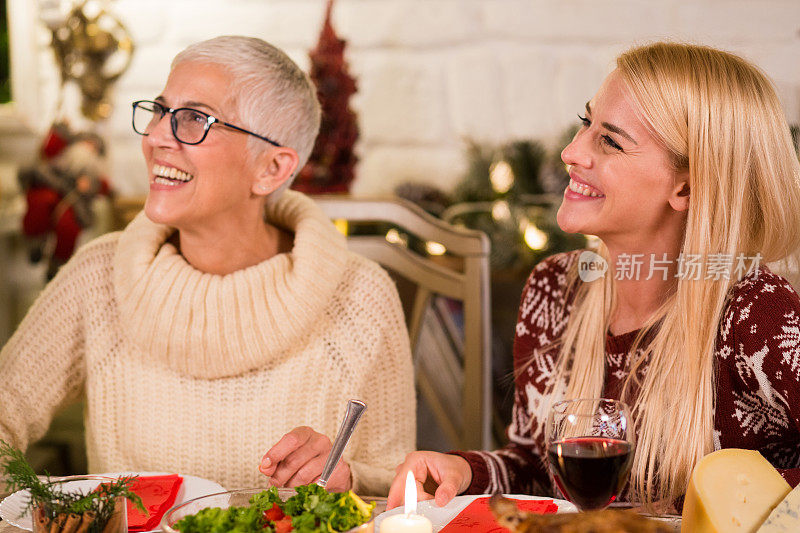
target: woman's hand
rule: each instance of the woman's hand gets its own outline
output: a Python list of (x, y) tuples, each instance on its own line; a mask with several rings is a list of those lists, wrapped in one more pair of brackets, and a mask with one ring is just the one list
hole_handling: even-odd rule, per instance
[(396, 474), (390, 489), (387, 504), (387, 510), (403, 504), (405, 485), (408, 470), (412, 472), (417, 483), (418, 500), (427, 500), (435, 498), (436, 504), (441, 507), (445, 505), (454, 497), (468, 488), (472, 479), (472, 472), (468, 462), (460, 456), (427, 451), (417, 451), (407, 455), (404, 462), (396, 468)]
[[(319, 478), (332, 447), (331, 441), (327, 436), (315, 431), (311, 427), (303, 426), (294, 429), (287, 433), (271, 448), (265, 453), (258, 470), (266, 475), (271, 477), (273, 485), (280, 487), (296, 487), (314, 482)], [(349, 464), (342, 460), (335, 468), (326, 486), (327, 490), (334, 492), (342, 492), (350, 490), (352, 484)]]

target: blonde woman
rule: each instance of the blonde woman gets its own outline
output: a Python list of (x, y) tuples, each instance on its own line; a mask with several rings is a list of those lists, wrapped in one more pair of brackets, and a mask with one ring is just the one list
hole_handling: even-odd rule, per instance
[(543, 424), (550, 404), (563, 398), (600, 397), (622, 398), (633, 407), (638, 438), (627, 498), (640, 503), (672, 502), (684, 494), (691, 471), (699, 459), (715, 449), (733, 447), (759, 450), (795, 486), (800, 480), (800, 300), (790, 284), (764, 264), (793, 258), (800, 243), (800, 169), (781, 108), (770, 82), (756, 68), (737, 56), (702, 46), (658, 43), (629, 50), (618, 58), (617, 66), (579, 115), (582, 127), (562, 154), (571, 178), (557, 217), (563, 230), (599, 236), (602, 243), (598, 251), (610, 268), (599, 280), (586, 266), (592, 258), (580, 251), (553, 256), (535, 267), (523, 292), (514, 345), (516, 388), (509, 446), (495, 452), (411, 453), (401, 465), (390, 492), (390, 506), (401, 502), (403, 476), (410, 469), (421, 483), (430, 478), (420, 496), (444, 504), (458, 493), (521, 493), (554, 495), (555, 491), (546, 467)]

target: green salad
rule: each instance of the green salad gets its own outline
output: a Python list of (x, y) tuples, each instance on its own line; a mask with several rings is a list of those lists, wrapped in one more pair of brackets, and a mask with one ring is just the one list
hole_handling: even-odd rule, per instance
[(248, 507), (207, 508), (181, 519), (173, 527), (183, 533), (215, 533), (230, 532), (245, 533), (252, 532), (297, 533), (324, 532), (329, 533), (346, 531), (362, 524), (370, 519), (375, 503), (367, 503), (351, 491), (340, 493), (332, 493), (315, 484), (296, 487), (296, 494), (284, 502), (274, 487), (252, 496)]

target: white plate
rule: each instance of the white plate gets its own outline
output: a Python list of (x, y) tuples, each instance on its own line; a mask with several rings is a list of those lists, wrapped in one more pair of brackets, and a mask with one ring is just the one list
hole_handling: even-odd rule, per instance
[[(10, 495), (0, 503), (0, 518), (12, 525), (32, 532), (32, 523), (30, 512), (25, 510), (29, 499), (29, 494), (27, 490), (20, 490)], [(176, 497), (174, 505), (199, 497), (227, 490), (217, 483), (203, 478), (189, 475), (181, 475), (183, 481)], [(123, 472), (119, 473), (110, 473), (92, 474), (88, 476), (100, 476), (114, 478), (131, 475), (142, 476), (169, 475), (165, 472)], [(84, 491), (91, 491), (98, 485), (99, 481), (83, 481), (75, 483), (75, 488)]]
[[(490, 495), (483, 494), (481, 495), (469, 495), (457, 496), (443, 507), (438, 507), (433, 500), (428, 500), (417, 503), (417, 513), (427, 517), (432, 523), (434, 533), (438, 532), (441, 528), (454, 518), (473, 501), (479, 498), (489, 497)], [(577, 508), (571, 503), (565, 500), (537, 496), (523, 495), (505, 495), (507, 498), (521, 500), (552, 500), (558, 507), (558, 512), (577, 512)], [(404, 512), (403, 511), (403, 506), (399, 506), (376, 517), (374, 530), (379, 531), (380, 523), (384, 517)]]

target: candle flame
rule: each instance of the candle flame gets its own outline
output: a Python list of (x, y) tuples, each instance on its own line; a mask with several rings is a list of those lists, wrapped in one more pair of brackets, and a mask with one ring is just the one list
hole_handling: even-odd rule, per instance
[(417, 495), (416, 482), (412, 472), (409, 471), (406, 479), (404, 501), (404, 514), (408, 515), (416, 513), (417, 501)]

